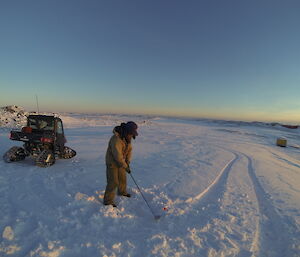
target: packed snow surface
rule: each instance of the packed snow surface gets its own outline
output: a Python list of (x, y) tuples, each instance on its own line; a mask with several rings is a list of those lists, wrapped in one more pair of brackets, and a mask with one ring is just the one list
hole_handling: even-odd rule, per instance
[[(298, 146), (300, 142), (299, 129), (294, 130), (269, 126), (261, 124), (199, 120), (186, 120), (137, 116), (62, 114), (68, 145), (78, 152), (73, 159), (56, 161), (55, 165), (48, 168), (38, 168), (30, 158), (20, 162), (6, 163), (0, 159), (0, 256), (92, 257), (99, 256), (184, 256), (295, 257), (300, 255), (300, 150)], [(114, 126), (129, 120), (137, 122), (139, 126), (139, 135), (133, 143), (132, 175), (140, 187), (154, 214), (149, 209), (130, 176), (128, 175), (128, 191), (133, 194), (131, 198), (116, 197), (117, 208), (102, 205), (102, 200), (106, 184), (105, 155), (107, 144)], [(9, 140), (7, 129), (0, 129), (0, 151), (2, 155), (11, 147), (23, 143)], [(277, 137), (285, 137), (289, 143), (285, 149), (275, 145)]]

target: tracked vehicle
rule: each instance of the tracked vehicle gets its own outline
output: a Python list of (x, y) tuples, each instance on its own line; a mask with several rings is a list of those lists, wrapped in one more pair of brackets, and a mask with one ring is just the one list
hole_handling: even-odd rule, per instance
[(23, 147), (15, 146), (11, 148), (3, 155), (3, 159), (7, 162), (12, 162), (24, 160), (27, 157), (31, 157), (34, 159), (37, 166), (44, 167), (50, 166), (54, 164), (56, 160), (60, 158), (67, 159), (74, 157), (77, 153), (72, 149), (66, 146), (65, 147), (66, 140), (64, 132), (62, 120), (58, 117), (45, 115), (29, 115), (27, 118), (27, 126), (22, 128), (21, 131), (12, 130), (10, 134), (10, 139), (12, 140), (25, 142), (24, 143)]

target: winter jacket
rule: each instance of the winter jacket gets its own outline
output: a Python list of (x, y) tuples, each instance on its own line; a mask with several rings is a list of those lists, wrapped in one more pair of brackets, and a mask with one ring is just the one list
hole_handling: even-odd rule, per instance
[(129, 163), (130, 163), (132, 152), (132, 147), (131, 143), (127, 143), (125, 139), (122, 139), (119, 133), (118, 133), (115, 128), (113, 132), (114, 134), (110, 139), (107, 150), (106, 155), (106, 165), (108, 166), (120, 168), (124, 168), (124, 169), (128, 168)]

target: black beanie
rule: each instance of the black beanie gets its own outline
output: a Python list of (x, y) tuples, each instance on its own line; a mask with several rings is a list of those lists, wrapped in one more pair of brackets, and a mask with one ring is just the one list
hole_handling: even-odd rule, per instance
[(138, 137), (137, 129), (138, 127), (136, 123), (132, 121), (130, 121), (126, 123), (124, 127), (125, 127), (126, 133), (130, 134), (134, 136), (134, 139), (137, 135)]

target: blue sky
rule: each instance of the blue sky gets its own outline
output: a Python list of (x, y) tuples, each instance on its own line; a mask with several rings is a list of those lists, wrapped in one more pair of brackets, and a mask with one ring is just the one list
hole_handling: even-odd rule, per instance
[(16, 104), (29, 109), (35, 109), (35, 94), (39, 97), (40, 109), (50, 111), (103, 112), (141, 113), (203, 117), (227, 119), (279, 121), (298, 122), (300, 117), (300, 1), (294, 0), (278, 1), (274, 0), (216, 1), (139, 0), (105, 1), (96, 0), (32, 1), (0, 1), (0, 106)]

